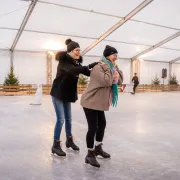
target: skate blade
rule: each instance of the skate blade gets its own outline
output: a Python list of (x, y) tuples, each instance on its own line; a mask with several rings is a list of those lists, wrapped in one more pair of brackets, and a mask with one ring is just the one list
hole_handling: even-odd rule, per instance
[(66, 156), (60, 156), (55, 153), (51, 153), (51, 156), (58, 157), (59, 158), (66, 159)]
[(108, 160), (109, 159), (110, 161), (111, 157), (105, 158), (99, 155), (95, 157), (99, 158), (97, 159)]
[(79, 153), (81, 151), (79, 150), (74, 150), (70, 147), (66, 147), (68, 151)]
[(88, 162), (87, 164), (85, 161), (85, 165), (88, 167), (92, 167), (99, 170), (100, 168), (101, 167), (97, 167), (92, 165)]

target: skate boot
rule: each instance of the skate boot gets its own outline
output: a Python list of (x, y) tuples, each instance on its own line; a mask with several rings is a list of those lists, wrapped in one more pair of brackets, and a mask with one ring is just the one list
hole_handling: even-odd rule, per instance
[(85, 159), (85, 163), (90, 164), (92, 166), (100, 168), (100, 164), (97, 162), (95, 154), (95, 151), (92, 151), (88, 150), (88, 153)]
[(74, 143), (73, 138), (72, 136), (68, 137), (67, 138), (66, 143), (66, 147), (69, 148), (71, 147), (74, 151), (79, 151), (80, 150), (78, 146)]
[(52, 153), (57, 155), (60, 156), (66, 156), (66, 153), (62, 150), (60, 145), (60, 141), (54, 141), (54, 143), (52, 147)]
[(110, 154), (107, 153), (103, 151), (102, 146), (102, 144), (97, 145), (99, 146), (95, 146), (95, 155), (98, 156), (99, 155), (103, 157), (104, 158), (110, 158)]

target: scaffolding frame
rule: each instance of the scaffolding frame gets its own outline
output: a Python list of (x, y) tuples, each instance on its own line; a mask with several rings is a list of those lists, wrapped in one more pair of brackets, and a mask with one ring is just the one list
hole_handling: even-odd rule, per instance
[[(180, 36), (180, 29), (161, 25), (138, 20), (134, 19), (132, 19), (133, 16), (137, 14), (143, 9), (151, 3), (154, 1), (152, 0), (145, 0), (133, 10), (123, 17), (96, 11), (92, 10), (90, 10), (59, 4), (48, 2), (41, 0), (31, 0), (31, 2), (24, 18), (19, 29), (13, 28), (0, 27), (0, 29), (9, 30), (13, 30), (18, 31), (10, 49), (0, 49), (0, 51), (10, 51), (11, 55), (10, 56), (11, 66), (13, 66), (14, 52), (19, 52), (40, 53), (46, 53), (48, 52), (40, 51), (32, 51), (20, 50), (16, 50), (16, 46), (20, 39), (23, 32), (40, 33), (44, 34), (57, 35), (72, 37), (84, 38), (94, 40), (94, 42), (87, 47), (86, 47), (82, 53), (82, 55), (86, 56), (86, 53), (96, 46), (97, 45), (102, 41), (109, 42), (113, 42), (125, 44), (140, 45), (146, 46), (149, 47), (142, 52), (130, 58), (119, 58), (122, 59), (131, 60), (132, 65), (134, 60), (139, 60), (139, 57), (150, 52), (157, 48), (173, 50), (174, 51), (180, 51), (180, 49), (163, 47), (161, 46), (167, 43)], [(120, 19), (120, 21), (107, 30), (107, 31), (98, 38), (92, 37), (87, 37), (68, 34), (64, 34), (48, 32), (44, 31), (38, 31), (25, 29), (27, 23), (36, 6), (39, 3), (57, 6), (75, 10), (87, 12), (95, 14), (99, 14), (104, 16), (115, 17)], [(124, 24), (129, 21), (132, 21), (147, 24), (153, 26), (161, 27), (169, 29), (178, 31), (178, 32), (153, 45), (151, 45), (135, 43), (112, 40), (108, 40), (104, 38), (106, 38), (112, 33), (118, 29)], [(47, 82), (50, 83), (52, 82), (52, 69), (52, 63), (50, 63), (51, 60), (47, 60)], [(176, 58), (167, 62), (152, 60), (145, 60), (143, 61), (152, 62), (156, 62), (169, 63), (170, 73), (171, 76), (172, 66), (173, 63), (177, 63), (180, 59), (180, 57)], [(131, 73), (133, 73), (133, 64), (131, 67)], [(47, 59), (48, 59), (48, 55), (47, 54)], [(135, 70), (138, 71), (140, 70)]]

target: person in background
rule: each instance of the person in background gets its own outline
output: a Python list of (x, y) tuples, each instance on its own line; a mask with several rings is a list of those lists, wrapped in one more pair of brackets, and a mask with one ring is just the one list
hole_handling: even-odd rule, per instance
[(134, 73), (134, 77), (132, 79), (133, 84), (134, 82), (133, 93), (130, 94), (135, 94), (136, 93), (136, 89), (139, 84), (139, 78), (137, 77), (137, 73)]
[[(102, 56), (101, 63), (97, 65), (92, 69), (90, 77), (90, 81), (87, 88), (83, 94), (81, 98), (81, 104), (84, 110), (88, 125), (88, 131), (86, 136), (86, 140), (88, 151), (87, 155), (85, 159), (85, 162), (91, 165), (96, 167), (100, 167), (100, 164), (96, 161), (96, 156), (100, 155), (104, 158), (110, 158), (110, 154), (105, 152), (102, 147), (102, 143), (106, 126), (106, 119), (104, 111), (108, 111), (110, 106), (116, 106), (118, 101), (118, 84), (119, 75), (114, 65), (117, 58), (117, 50), (113, 47), (107, 45)], [(95, 149), (94, 146), (94, 139), (96, 140), (95, 145)]]
[(67, 148), (71, 147), (74, 151), (79, 151), (79, 147), (74, 143), (72, 133), (72, 125), (71, 120), (72, 122), (71, 107), (71, 103), (76, 101), (78, 99), (77, 90), (77, 86), (79, 75), (80, 73), (85, 75), (90, 76), (90, 69), (97, 65), (97, 62), (93, 63), (88, 66), (82, 66), (82, 58), (80, 52), (80, 47), (78, 43), (73, 41), (69, 38), (66, 42), (67, 47), (67, 51), (58, 52), (56, 55), (56, 60), (60, 62), (59, 63), (57, 69), (57, 74), (55, 79), (54, 80), (51, 91), (52, 100), (56, 114), (56, 124), (54, 130), (54, 142), (51, 150), (53, 154), (57, 154), (59, 156), (66, 156), (66, 154), (62, 149), (60, 143), (61, 138), (60, 138), (62, 127), (64, 123), (64, 119), (65, 120), (66, 140), (66, 146)]

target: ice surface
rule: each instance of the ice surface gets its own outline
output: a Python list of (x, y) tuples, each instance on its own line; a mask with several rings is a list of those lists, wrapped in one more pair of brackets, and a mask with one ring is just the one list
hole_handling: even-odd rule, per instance
[(0, 179), (3, 180), (180, 180), (180, 135), (179, 131), (180, 123), (180, 104), (179, 106), (180, 93), (139, 93), (134, 96), (126, 93), (127, 94), (120, 94), (118, 108), (112, 108), (107, 114), (107, 127), (104, 142), (104, 149), (113, 156), (110, 160), (97, 159), (101, 165), (101, 169), (97, 169), (85, 164), (84, 159), (87, 152), (85, 138), (87, 126), (84, 114), (78, 102), (72, 105), (73, 115), (73, 132), (76, 141), (81, 149), (79, 154), (66, 149), (64, 145), (65, 139), (64, 127), (62, 136), (63, 148), (67, 153), (67, 158), (61, 158), (51, 155), (50, 151), (52, 144), (53, 134), (53, 130), (55, 122), (55, 115), (50, 96), (43, 96), (42, 102), (42, 106), (32, 106), (28, 105), (33, 101), (33, 96), (6, 97), (0, 96)]

